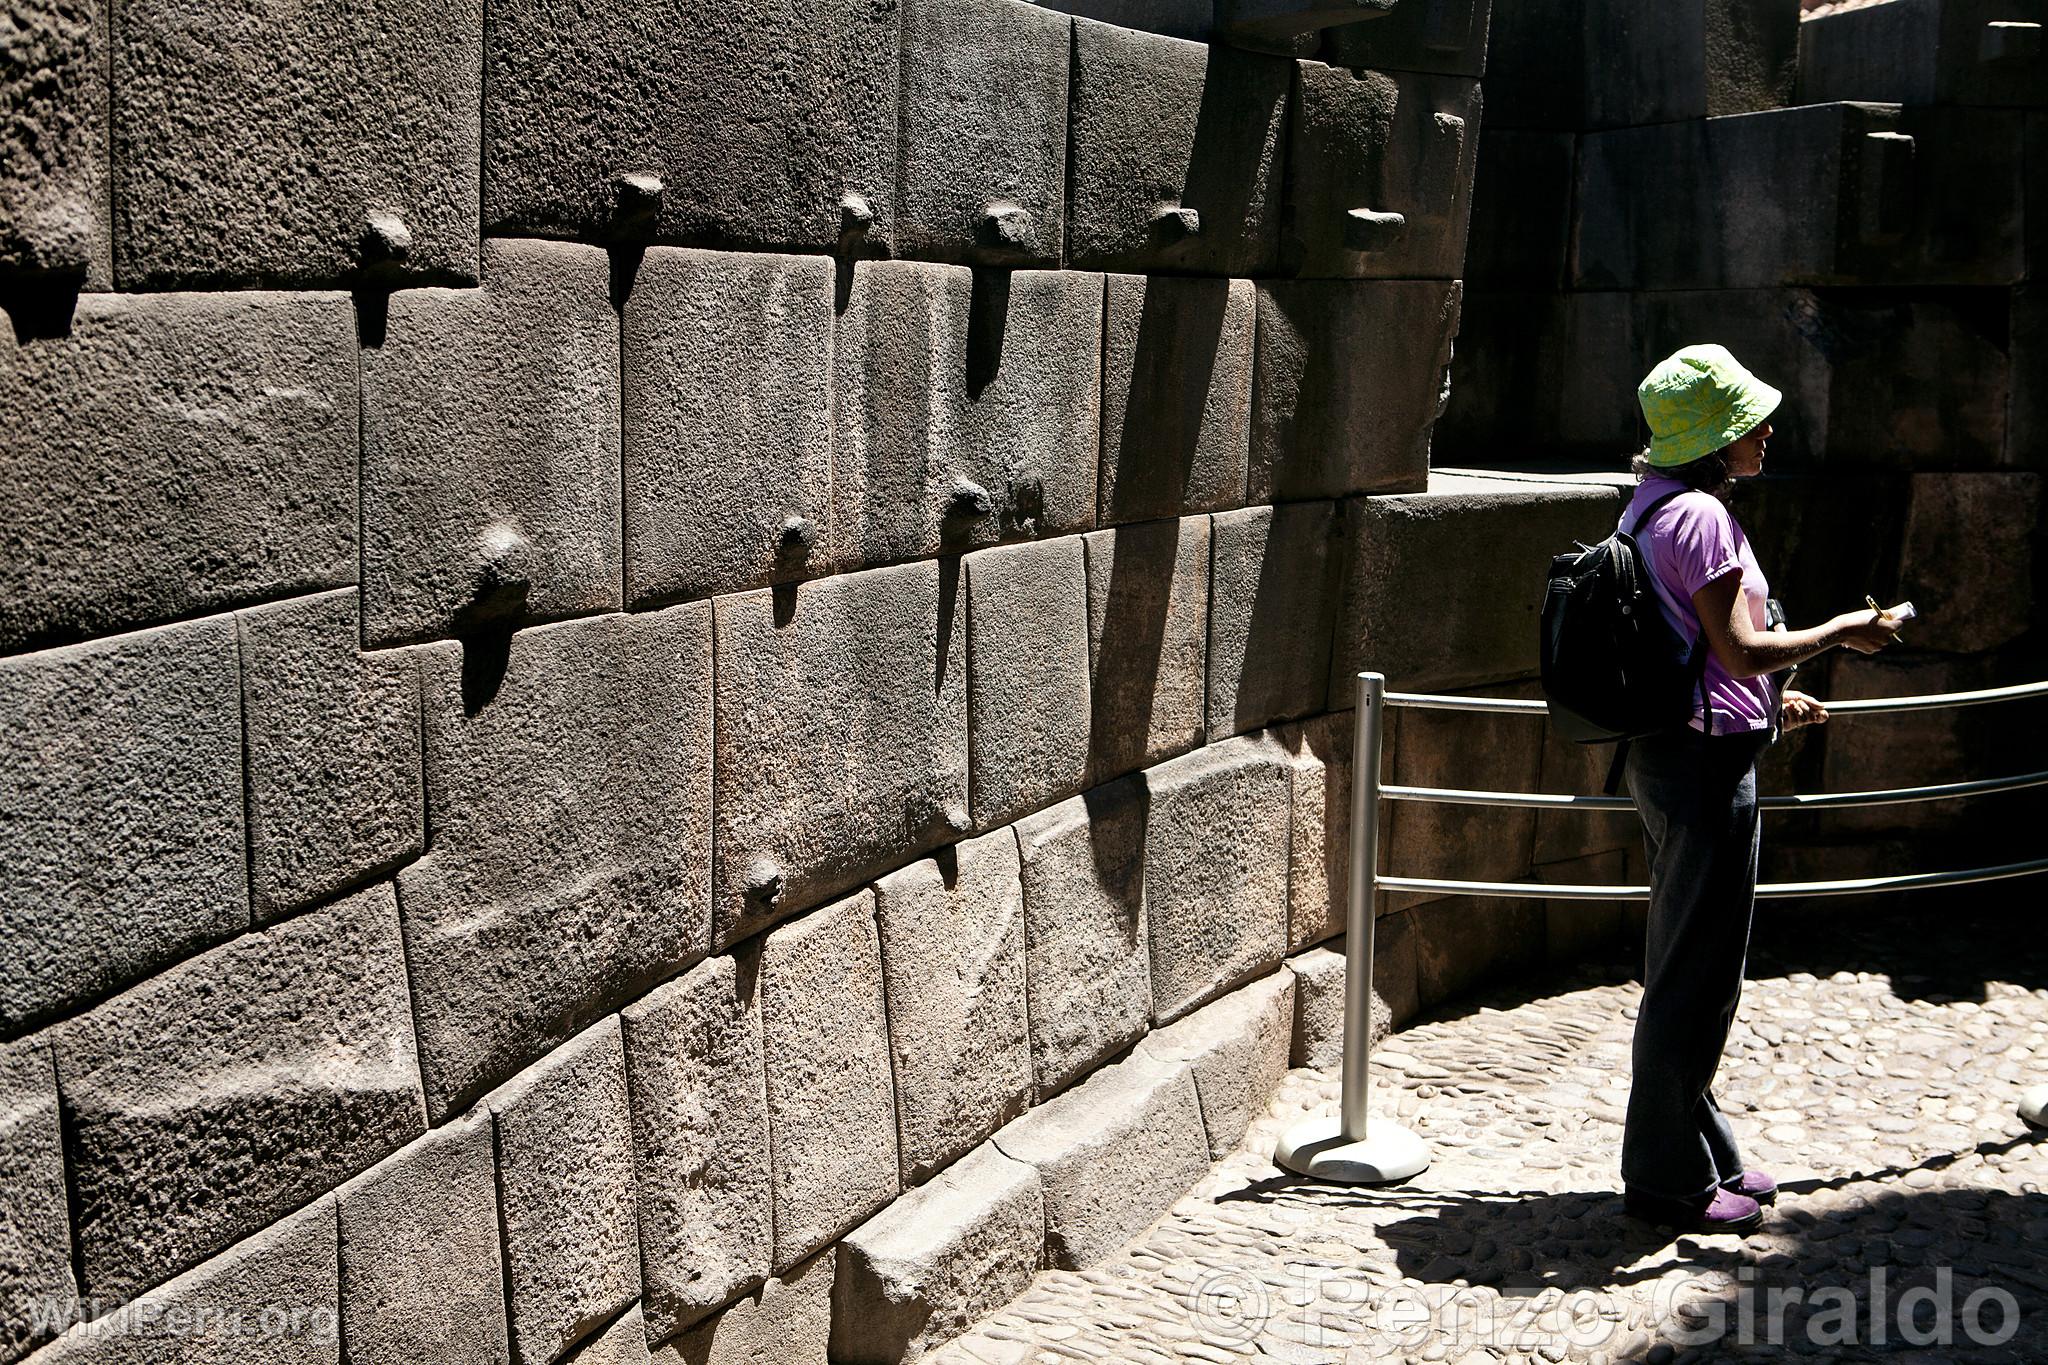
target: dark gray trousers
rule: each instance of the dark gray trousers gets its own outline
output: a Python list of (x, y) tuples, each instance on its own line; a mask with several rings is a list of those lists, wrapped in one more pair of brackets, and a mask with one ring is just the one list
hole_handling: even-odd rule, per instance
[(1700, 1197), (1743, 1171), (1736, 1138), (1710, 1092), (1740, 996), (1751, 928), (1760, 843), (1755, 773), (1757, 760), (1770, 741), (1769, 731), (1713, 737), (1689, 729), (1633, 741), (1627, 764), (1628, 784), (1643, 820), (1651, 886), (1642, 995), (1633, 1041), (1633, 1075), (1623, 1144), (1622, 1175), (1628, 1188), (1675, 1198)]

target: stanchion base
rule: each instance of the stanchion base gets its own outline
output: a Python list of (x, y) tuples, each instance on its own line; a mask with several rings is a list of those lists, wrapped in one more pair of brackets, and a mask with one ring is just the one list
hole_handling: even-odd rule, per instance
[(1346, 1142), (1336, 1116), (1299, 1122), (1282, 1137), (1275, 1154), (1276, 1163), (1303, 1176), (1339, 1183), (1358, 1184), (1384, 1184), (1408, 1179), (1427, 1168), (1431, 1158), (1426, 1144), (1410, 1130), (1379, 1119), (1372, 1119), (1366, 1140)]
[(2025, 1122), (2035, 1128), (2048, 1128), (2048, 1084), (2031, 1088), (2022, 1094), (2018, 1108), (2019, 1113)]

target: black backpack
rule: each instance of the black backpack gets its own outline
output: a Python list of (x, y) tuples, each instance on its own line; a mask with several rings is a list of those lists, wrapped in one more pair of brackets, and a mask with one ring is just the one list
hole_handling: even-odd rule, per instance
[[(1685, 490), (1677, 490), (1652, 501), (1627, 532), (1619, 531), (1591, 548), (1582, 544), (1552, 560), (1541, 618), (1540, 658), (1542, 687), (1558, 732), (1580, 743), (1622, 742), (1689, 724), (1696, 695), (1711, 716), (1703, 677), (1709, 649), (1704, 637), (1688, 641), (1665, 619), (1635, 537), (1653, 514)], [(1623, 755), (1618, 753), (1608, 790), (1617, 784)]]

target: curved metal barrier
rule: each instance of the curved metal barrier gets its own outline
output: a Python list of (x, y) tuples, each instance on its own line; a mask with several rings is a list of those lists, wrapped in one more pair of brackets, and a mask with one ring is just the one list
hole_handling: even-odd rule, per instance
[[(1356, 678), (1342, 1093), (1337, 1117), (1305, 1121), (1284, 1135), (1275, 1161), (1301, 1174), (1350, 1183), (1379, 1183), (1408, 1178), (1428, 1166), (1427, 1146), (1409, 1130), (1383, 1122), (1367, 1126), (1374, 908), (1380, 890), (1530, 899), (1646, 900), (1649, 887), (1418, 878), (1384, 875), (1378, 871), (1378, 813), (1381, 800), (1599, 811), (1635, 810), (1632, 798), (1384, 785), (1379, 781), (1386, 707), (1545, 716), (1549, 709), (1544, 701), (1387, 692), (1383, 675), (1366, 672)], [(1993, 867), (1824, 881), (1761, 884), (1758, 898), (1801, 898), (1910, 890), (1997, 880), (2048, 872), (2048, 857)], [(2048, 771), (1999, 778), (1889, 790), (1767, 797), (1758, 802), (1763, 809), (1833, 809), (1971, 797), (2048, 785)], [(1930, 710), (2048, 697), (2048, 681), (1975, 691), (1824, 703), (1830, 716)], [(2041, 1087), (2021, 1102), (2021, 1115), (2037, 1126), (2048, 1126), (2048, 1087)]]

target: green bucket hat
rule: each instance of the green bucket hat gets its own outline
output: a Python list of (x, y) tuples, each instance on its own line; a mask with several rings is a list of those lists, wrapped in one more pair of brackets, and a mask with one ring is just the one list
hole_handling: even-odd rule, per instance
[(1715, 344), (1685, 346), (1654, 367), (1637, 388), (1637, 396), (1653, 437), (1646, 456), (1650, 465), (1664, 469), (1683, 465), (1719, 450), (1754, 429), (1778, 408), (1783, 395), (1744, 368), (1725, 347)]

